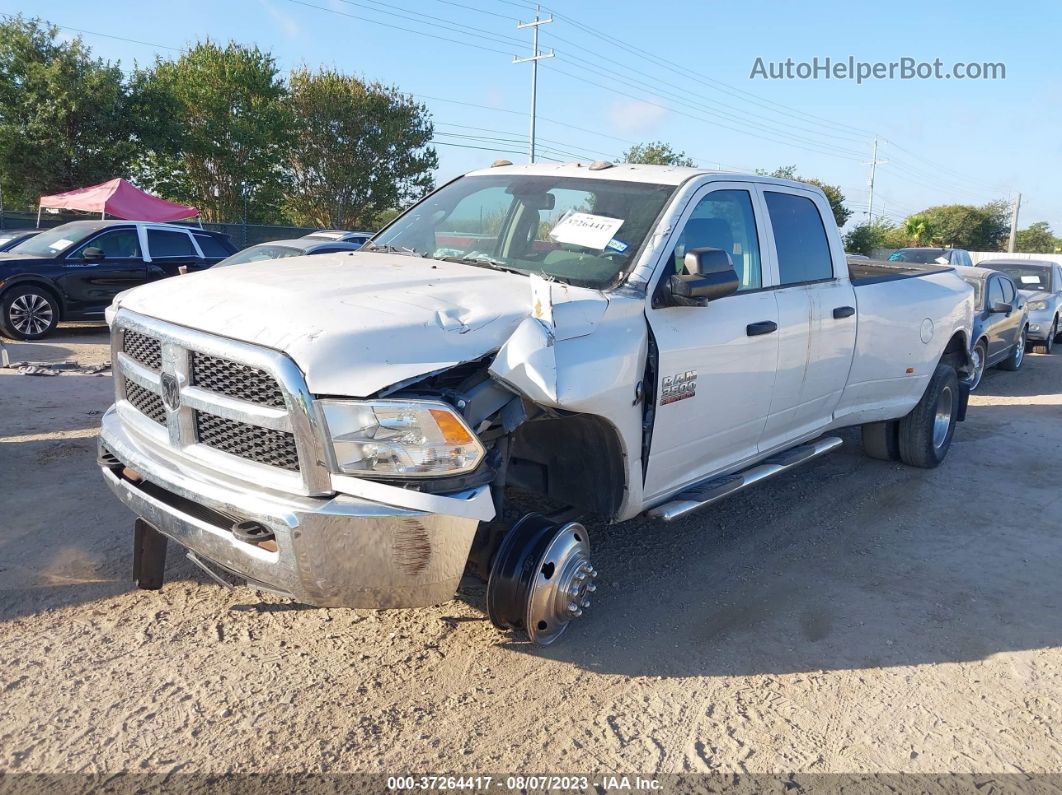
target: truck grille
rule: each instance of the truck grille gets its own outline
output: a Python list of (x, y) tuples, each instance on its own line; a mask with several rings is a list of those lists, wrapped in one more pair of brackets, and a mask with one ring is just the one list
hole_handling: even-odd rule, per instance
[(195, 351), (192, 355), (192, 384), (220, 394), (257, 404), (277, 408), (285, 408), (284, 396), (276, 380), (266, 372), (253, 367)]
[(325, 495), (332, 492), (328, 468), (318, 447), (319, 433), (313, 401), (301, 372), (287, 356), (277, 351), (156, 320), (127, 310), (119, 310), (113, 321), (118, 408), (130, 429), (172, 449), (172, 453), (215, 468), (221, 473), (266, 487), (306, 495)]
[(126, 387), (126, 396), (130, 403), (139, 411), (150, 419), (160, 424), (166, 424), (166, 415), (164, 405), (160, 396), (132, 382), (127, 382)]
[(132, 358), (145, 366), (155, 370), (161, 370), (161, 344), (159, 340), (128, 329), (124, 334), (124, 352)]
[(246, 423), (228, 419), (198, 410), (195, 415), (198, 438), (200, 442), (222, 451), (245, 459), (295, 472), (299, 471), (298, 451), (293, 434), (260, 427)]

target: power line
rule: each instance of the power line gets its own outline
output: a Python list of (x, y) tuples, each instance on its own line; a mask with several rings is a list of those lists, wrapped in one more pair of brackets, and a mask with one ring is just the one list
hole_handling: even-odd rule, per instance
[[(57, 28), (86, 35), (96, 36), (140, 45), (179, 52), (183, 51), (183, 48), (173, 47), (115, 35), (55, 24)], [(0, 17), (11, 20), (19, 18), (18, 16), (5, 13), (0, 13)]]

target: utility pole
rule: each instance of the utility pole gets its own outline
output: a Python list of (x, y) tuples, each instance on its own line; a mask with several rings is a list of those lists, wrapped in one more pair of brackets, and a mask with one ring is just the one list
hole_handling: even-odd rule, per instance
[(1019, 212), (1021, 201), (1021, 193), (1019, 192), (1013, 205), (1010, 232), (1008, 246), (1008, 253), (1014, 253), (1016, 244), (1016, 236)]
[(536, 16), (534, 20), (526, 23), (518, 22), (517, 29), (533, 28), (532, 55), (524, 58), (514, 57), (513, 64), (531, 62), (531, 96), (529, 142), (529, 159), (531, 163), (535, 162), (536, 109), (537, 99), (537, 65), (539, 60), (554, 57), (555, 53), (552, 49), (547, 53), (541, 53), (538, 48), (539, 26), (553, 22), (552, 14), (548, 19), (539, 19), (540, 5), (536, 4)]
[(871, 166), (868, 184), (868, 219), (873, 222), (874, 187), (875, 185), (876, 167), (880, 164), (885, 164), (889, 161), (879, 160), (877, 155), (879, 142), (876, 136), (873, 143), (872, 160), (864, 164)]

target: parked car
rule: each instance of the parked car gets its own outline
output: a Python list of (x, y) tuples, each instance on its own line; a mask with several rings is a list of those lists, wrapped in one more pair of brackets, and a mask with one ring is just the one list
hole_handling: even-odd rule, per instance
[[(596, 164), (499, 165), (451, 181), (401, 215), (350, 261), (344, 255), (301, 257), (284, 267), (252, 263), (124, 292), (108, 312), (114, 338), (116, 403), (102, 418), (99, 462), (107, 486), (135, 513), (136, 579), (141, 588), (161, 588), (167, 538), (191, 550), (195, 559), (307, 604), (382, 608), (432, 605), (451, 599), (466, 567), (486, 578), (486, 610), (497, 627), (526, 632), (534, 643), (550, 644), (590, 606), (596, 573), (581, 515), (597, 515), (617, 523), (644, 514), (669, 522), (838, 447), (836, 429), (861, 425), (868, 455), (928, 469), (944, 461), (967, 400), (956, 370), (968, 372), (973, 292), (949, 266), (847, 261), (829, 203), (821, 189), (795, 181), (674, 167)], [(503, 522), (508, 485), (559, 511)]]
[(968, 251), (960, 249), (916, 247), (899, 249), (889, 256), (889, 261), (895, 262), (928, 263), (933, 263), (966, 266), (973, 266), (972, 259)]
[(0, 255), (0, 331), (13, 339), (36, 340), (49, 335), (61, 320), (103, 320), (106, 308), (120, 291), (183, 272), (204, 270), (236, 250), (224, 235), (196, 228), (147, 222), (85, 220), (68, 223), (40, 232)]
[(38, 234), (41, 230), (31, 229), (23, 229), (19, 230), (9, 230), (4, 232), (0, 232), (0, 252), (8, 251), (26, 240)]
[(1044, 353), (1050, 354), (1062, 334), (1062, 266), (1052, 261), (1008, 259), (982, 261), (979, 266), (1003, 272), (1013, 281), (1026, 301), (1029, 325), (1029, 342), (1038, 345)]
[(253, 262), (309, 255), (358, 251), (362, 244), (305, 237), (296, 239), (281, 240), (258, 244), (244, 249), (218, 263), (221, 267)]
[(341, 241), (355, 243), (362, 245), (372, 237), (373, 233), (341, 230), (318, 230), (305, 236), (305, 238), (329, 240)]
[(845, 252), (846, 258), (850, 260), (868, 260), (871, 258), (866, 255), (857, 253), (853, 253)]
[(1006, 274), (982, 267), (955, 266), (955, 270), (974, 290), (975, 300), (971, 351), (972, 367), (966, 384), (972, 392), (979, 386), (987, 368), (997, 366), (1004, 370), (1017, 371), (1022, 365), (1027, 344), (1028, 326), (1026, 306), (1013, 281)]

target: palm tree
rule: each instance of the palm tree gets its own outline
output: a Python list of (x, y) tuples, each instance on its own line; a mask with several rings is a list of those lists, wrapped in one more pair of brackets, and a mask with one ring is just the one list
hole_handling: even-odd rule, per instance
[(904, 233), (910, 242), (916, 246), (921, 246), (930, 242), (934, 235), (931, 223), (925, 216), (919, 215), (914, 215), (905, 219), (903, 226)]

